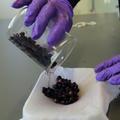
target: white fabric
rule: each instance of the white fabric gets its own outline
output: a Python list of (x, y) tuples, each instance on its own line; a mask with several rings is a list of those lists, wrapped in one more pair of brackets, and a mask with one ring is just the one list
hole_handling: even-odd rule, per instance
[(91, 68), (73, 68), (75, 69), (70, 68), (66, 68), (58, 67), (54, 74), (54, 77), (52, 74), (51, 78), (52, 80), (57, 77), (55, 76), (61, 75), (62, 77), (70, 79), (78, 83), (80, 88), (80, 99), (75, 103), (67, 106), (58, 104), (55, 103), (48, 98), (43, 95), (41, 91), (43, 86), (48, 86), (48, 78), (46, 72), (44, 71), (40, 76), (37, 83), (36, 84), (29, 97), (24, 106), (23, 111), (23, 118), (20, 120), (108, 120), (108, 117), (107, 119), (106, 115), (109, 105), (109, 103), (118, 95), (119, 89), (118, 91), (118, 86), (112, 86), (107, 83), (99, 82), (96, 81), (95, 76), (94, 70)]

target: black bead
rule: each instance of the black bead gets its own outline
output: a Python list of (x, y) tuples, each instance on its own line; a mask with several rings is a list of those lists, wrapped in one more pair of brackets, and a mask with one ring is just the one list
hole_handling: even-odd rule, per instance
[(25, 33), (23, 32), (20, 33), (21, 36), (25, 36)]
[(59, 76), (58, 75), (57, 80), (61, 80), (62, 78), (63, 77)]
[[(59, 75), (56, 79), (56, 84), (53, 85), (52, 88), (47, 88), (48, 90), (45, 89), (44, 87), (43, 90), (44, 88), (46, 92), (47, 90), (47, 92), (44, 93), (44, 91), (42, 92), (48, 97), (52, 98), (54, 102), (59, 103), (64, 105), (68, 105), (73, 103), (77, 101), (79, 97), (78, 94), (79, 90), (78, 86), (74, 81), (73, 84), (70, 80), (64, 79), (60, 76)], [(73, 89), (74, 88), (76, 89)]]
[(54, 68), (57, 64), (57, 62), (53, 62), (53, 65), (52, 63), (51, 68)]

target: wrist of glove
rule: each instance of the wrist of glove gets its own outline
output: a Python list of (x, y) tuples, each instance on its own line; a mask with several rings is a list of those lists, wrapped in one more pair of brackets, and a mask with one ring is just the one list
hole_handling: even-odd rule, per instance
[(13, 3), (12, 7), (16, 8), (20, 8), (24, 6), (28, 6), (28, 7), (25, 18), (24, 22), (26, 26), (30, 26), (34, 23), (31, 37), (32, 37), (33, 40), (37, 40), (40, 36), (41, 37), (45, 30), (49, 22), (50, 21), (52, 20), (54, 22), (52, 28), (50, 30), (48, 37), (48, 44), (51, 46), (53, 46), (60, 43), (65, 34), (65, 32), (69, 32), (72, 26), (73, 10), (73, 9), (69, 1), (67, 0), (32, 0), (17, 0)]
[(105, 61), (102, 63), (96, 66), (95, 70), (96, 74), (96, 79), (99, 81), (108, 81), (110, 84), (115, 85), (120, 85), (120, 55), (117, 56)]

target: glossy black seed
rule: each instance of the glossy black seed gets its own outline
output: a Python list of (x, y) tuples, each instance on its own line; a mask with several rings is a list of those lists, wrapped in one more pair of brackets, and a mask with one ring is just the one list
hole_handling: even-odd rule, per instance
[(70, 90), (68, 94), (71, 95), (74, 93), (71, 91)]
[(59, 102), (58, 99), (54, 99), (54, 102), (57, 103)]
[(48, 55), (50, 59), (52, 56), (52, 54), (50, 53)]
[(46, 92), (47, 88), (43, 87), (42, 91), (43, 93)]
[(56, 79), (56, 84), (54, 84), (52, 88), (43, 88), (43, 92), (46, 96), (51, 98), (51, 100), (52, 98), (54, 102), (66, 105), (76, 102), (79, 98), (78, 94), (79, 90), (78, 85), (74, 82), (73, 84), (70, 80), (64, 79), (60, 76), (59, 75)]
[(71, 80), (67, 80), (67, 83), (71, 84)]
[(57, 83), (62, 83), (62, 79), (58, 79), (60, 80), (57, 80)]
[(58, 75), (57, 80), (61, 80), (62, 78), (63, 77), (59, 76)]
[(59, 103), (64, 104), (65, 104), (65, 101), (62, 101)]
[(10, 40), (13, 40), (15, 38), (12, 36), (11, 35)]
[(25, 33), (23, 32), (20, 33), (21, 36), (25, 36)]
[(51, 66), (51, 68), (54, 68), (57, 64), (57, 62), (54, 62)]

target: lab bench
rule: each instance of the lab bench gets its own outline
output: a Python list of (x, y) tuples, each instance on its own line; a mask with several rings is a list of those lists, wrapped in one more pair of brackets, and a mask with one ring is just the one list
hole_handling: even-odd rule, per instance
[[(0, 96), (0, 120), (18, 120), (22, 115), (22, 110), (23, 106), (31, 91), (37, 81), (37, 79), (39, 75), (43, 70), (40, 66), (33, 61), (21, 51), (8, 41), (7, 28), (7, 26), (10, 20), (8, 19), (3, 19), (5, 20), (0, 20)], [(72, 35), (78, 39), (78, 42), (76, 47), (71, 55), (63, 65), (63, 66), (68, 67), (73, 67), (87, 68), (91, 67), (93, 68), (99, 63), (104, 60), (114, 56), (120, 54), (120, 22), (117, 16), (117, 14), (113, 13), (110, 14), (94, 14), (90, 15), (74, 16), (74, 24), (78, 22), (87, 22), (94, 21), (98, 24), (91, 26), (87, 26), (80, 28), (72, 28), (71, 33)], [(108, 113), (110, 120), (120, 120), (120, 99), (116, 101), (113, 101), (110, 105)]]

